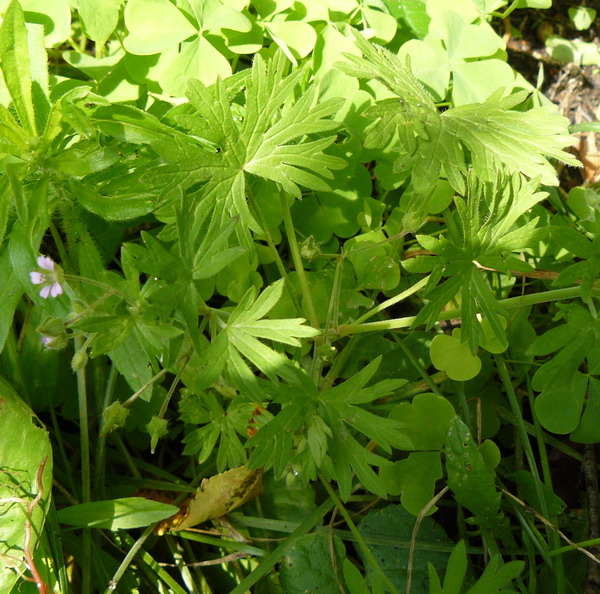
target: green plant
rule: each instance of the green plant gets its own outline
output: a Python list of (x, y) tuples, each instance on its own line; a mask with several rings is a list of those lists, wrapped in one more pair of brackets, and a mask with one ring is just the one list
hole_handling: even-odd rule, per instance
[[(42, 588), (73, 591), (62, 550), (75, 558), (82, 591), (146, 590), (239, 592), (313, 589), (388, 592), (411, 588), (413, 592), (576, 591), (585, 558), (579, 555), (567, 572), (557, 526), (567, 523), (573, 540), (586, 538), (552, 489), (546, 442), (576, 457), (552, 432), (583, 444), (597, 444), (598, 192), (577, 187), (561, 197), (556, 162), (576, 166), (566, 120), (509, 67), (496, 23), (517, 8), (548, 6), (546, 1), (381, 1), (276, 2), (132, 0), (48, 4), (13, 0), (5, 9), (0, 34), (0, 188), (0, 264), (6, 273), (0, 289), (0, 370), (22, 399), (49, 427), (53, 461), (47, 442), (18, 470), (30, 473), (10, 486), (20, 525), (30, 522), (40, 534), (37, 558), (32, 561), (33, 539), (15, 556)], [(245, 479), (216, 493), (216, 513), (197, 513), (209, 485), (222, 485), (241, 466), (240, 476), (264, 476), (264, 495), (255, 502)], [(234, 508), (246, 502), (225, 524), (228, 536), (189, 532), (190, 524)], [(139, 487), (174, 491), (168, 502), (151, 502), (132, 494)], [(327, 516), (335, 506), (346, 525), (326, 539)], [(4, 593), (21, 575), (3, 561)], [(182, 510), (184, 521), (167, 520), (187, 492), (195, 494)], [(12, 437), (20, 431), (0, 406), (0, 421)], [(183, 526), (176, 534), (155, 535), (153, 525), (162, 519), (164, 528)], [(18, 425), (44, 437), (26, 414)], [(51, 476), (55, 479), (54, 508), (47, 503)], [(366, 515), (360, 508), (365, 502), (379, 507)], [(11, 407), (26, 406), (10, 391)], [(136, 541), (127, 530), (145, 528)], [(461, 326), (444, 331), (447, 319)], [(5, 454), (0, 471), (9, 477)], [(279, 531), (286, 538), (270, 546)]]

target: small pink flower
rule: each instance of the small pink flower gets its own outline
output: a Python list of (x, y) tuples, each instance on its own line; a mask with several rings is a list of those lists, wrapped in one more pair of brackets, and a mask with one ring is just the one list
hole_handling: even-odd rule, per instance
[(63, 289), (60, 283), (63, 279), (62, 271), (49, 257), (39, 256), (37, 259), (38, 270), (30, 271), (30, 279), (33, 285), (43, 285), (39, 293), (42, 298), (57, 297), (63, 293)]

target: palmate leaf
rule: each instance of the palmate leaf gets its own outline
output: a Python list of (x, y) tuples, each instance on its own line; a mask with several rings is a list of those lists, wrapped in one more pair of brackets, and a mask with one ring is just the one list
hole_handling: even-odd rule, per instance
[(277, 476), (291, 465), (297, 470), (298, 476), (307, 481), (316, 477), (316, 469), (321, 469), (327, 478), (338, 481), (342, 498), (347, 499), (351, 492), (353, 471), (366, 488), (382, 497), (386, 497), (386, 487), (372, 468), (390, 464), (388, 459), (365, 448), (366, 439), (372, 440), (388, 454), (393, 447), (404, 449), (413, 449), (412, 441), (404, 432), (405, 423), (376, 415), (357, 405), (369, 403), (387, 395), (407, 381), (402, 379), (381, 381), (371, 386), (366, 386), (376, 372), (381, 360), (379, 356), (348, 380), (320, 393), (307, 374), (296, 368), (289, 368), (289, 384), (281, 383), (275, 390), (274, 401), (282, 405), (281, 410), (248, 441), (247, 447), (254, 448), (250, 458), (250, 466), (273, 467)]
[(232, 103), (226, 84), (220, 80), (208, 88), (199, 81), (190, 81), (188, 95), (193, 111), (174, 116), (178, 123), (188, 129), (193, 138), (201, 139), (215, 146), (215, 151), (204, 150), (199, 144), (188, 144), (183, 151), (161, 153), (169, 163), (152, 172), (151, 179), (167, 182), (166, 192), (177, 187), (186, 188), (203, 181), (202, 197), (215, 201), (222, 201), (228, 214), (239, 215), (244, 226), (259, 229), (246, 202), (247, 174), (256, 175), (279, 183), (285, 191), (299, 198), (302, 194), (299, 185), (316, 190), (330, 189), (324, 178), (333, 178), (331, 170), (344, 168), (346, 162), (323, 151), (335, 141), (335, 136), (331, 134), (339, 125), (327, 118), (336, 112), (343, 100), (339, 99), (316, 103), (316, 87), (312, 85), (303, 90), (299, 98), (294, 100), (294, 94), (307, 73), (305, 68), (300, 68), (285, 76), (288, 64), (284, 55), (278, 51), (268, 64), (257, 54), (252, 69), (246, 81), (245, 98), (245, 113), (241, 117), (239, 104)]
[(344, 64), (338, 65), (344, 71), (360, 78), (378, 79), (401, 99), (387, 99), (370, 108), (366, 114), (376, 120), (365, 141), (367, 147), (388, 148), (391, 144), (399, 153), (395, 166), (398, 171), (406, 169), (411, 170), (413, 184), (417, 191), (427, 190), (443, 172), (456, 191), (464, 193), (466, 186), (464, 177), (471, 166), (481, 180), (491, 181), (500, 168), (532, 178), (539, 176), (542, 183), (549, 185), (558, 185), (557, 173), (547, 158), (554, 158), (571, 165), (578, 166), (580, 162), (562, 149), (576, 142), (567, 132), (568, 120), (551, 107), (538, 107), (522, 112), (512, 110), (528, 98), (528, 93), (522, 92), (503, 98), (501, 89), (488, 98), (484, 103), (460, 106), (440, 113), (429, 94), (410, 72), (409, 64), (403, 64), (399, 58), (383, 48), (371, 44), (356, 33), (356, 42), (365, 58), (345, 54), (353, 65)]
[(262, 292), (257, 300), (254, 288), (249, 290), (223, 325), (223, 329), (213, 339), (209, 347), (200, 354), (201, 364), (206, 370), (197, 381), (196, 387), (201, 389), (211, 384), (226, 366), (236, 375), (250, 373), (248, 366), (248, 361), (273, 381), (278, 376), (290, 380), (294, 378), (288, 357), (264, 344), (261, 340), (267, 339), (274, 342), (298, 347), (302, 345), (299, 339), (317, 336), (320, 330), (304, 325), (304, 318), (276, 319), (263, 319), (281, 298), (285, 280), (281, 279)]
[[(437, 255), (431, 280), (425, 290), (429, 301), (420, 311), (414, 325), (425, 324), (432, 326), (445, 305), (460, 292), (463, 325), (462, 340), (468, 342), (474, 355), (484, 339), (477, 313), (482, 312), (490, 325), (494, 337), (502, 343), (506, 343), (502, 311), (484, 278), (482, 268), (489, 259), (503, 272), (509, 272), (509, 266), (503, 262), (502, 257), (515, 250), (521, 250), (536, 244), (544, 230), (537, 228), (538, 218), (519, 226), (519, 217), (544, 198), (547, 193), (535, 191), (539, 179), (526, 182), (518, 173), (507, 179), (500, 176), (489, 182), (480, 181), (472, 171), (466, 178), (467, 187), (466, 198), (455, 197), (458, 222), (448, 213), (449, 228), (447, 237), (439, 239), (418, 235), (417, 239), (423, 247)], [(441, 285), (437, 284), (443, 277), (448, 277)]]

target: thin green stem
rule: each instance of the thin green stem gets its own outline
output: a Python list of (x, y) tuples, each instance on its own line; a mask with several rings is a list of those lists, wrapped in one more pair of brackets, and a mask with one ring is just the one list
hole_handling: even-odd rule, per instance
[[(146, 540), (152, 533), (154, 529), (154, 525), (150, 525), (145, 529), (143, 533), (131, 547), (107, 586), (105, 590), (104, 594), (109, 594), (115, 591), (119, 582), (127, 570), (136, 555)], [(85, 592), (89, 592), (91, 590), (82, 590)]]
[(354, 324), (361, 324), (378, 313), (404, 300), (425, 286), (431, 276), (428, 275), (404, 291), (393, 297), (379, 304), (355, 320)]
[[(102, 431), (104, 423), (102, 415), (100, 415), (99, 436), (97, 441), (95, 463), (96, 466), (94, 492), (98, 500), (105, 500), (105, 483), (104, 479), (105, 475), (106, 437)], [(105, 391), (102, 411), (106, 410), (112, 402), (118, 374), (115, 366), (111, 365)]]
[(404, 344), (403, 340), (395, 336), (395, 341), (413, 366), (421, 376), (423, 380), (429, 387), (432, 392), (441, 397), (442, 395), (441, 390), (440, 390), (432, 377), (406, 345)]
[[(557, 526), (557, 519), (554, 514), (550, 515), (544, 494), (542, 490), (542, 485), (533, 451), (522, 416), (521, 411), (517, 397), (511, 381), (509, 373), (502, 355), (494, 355), (495, 362), (515, 419), (518, 433), (528, 464), (530, 470), (535, 479), (534, 482), (536, 493), (540, 503), (542, 515), (546, 518), (555, 526)], [(562, 558), (558, 557), (554, 566), (554, 572), (556, 580), (557, 593), (564, 593), (566, 588), (564, 577), (564, 571), (562, 565)], [(558, 548), (560, 540), (557, 534), (552, 530), (546, 526), (546, 535), (553, 548)]]
[(274, 551), (263, 558), (257, 568), (252, 571), (249, 575), (230, 592), (230, 594), (244, 594), (250, 591), (250, 588), (269, 573), (272, 569), (290, 549), (294, 547), (298, 539), (313, 529), (330, 510), (334, 505), (334, 503), (329, 497), (301, 523), (292, 534), (281, 543)]
[(258, 202), (248, 187), (247, 192), (255, 211), (257, 215), (269, 248), (272, 254), (280, 276), (285, 279), (287, 289), (291, 300), (298, 312), (301, 311), (300, 305), (297, 301), (296, 297), (289, 284), (287, 272), (281, 257), (273, 240), (272, 235), (267, 225), (265, 218)]
[[(523, 307), (531, 305), (575, 298), (581, 296), (581, 286), (566, 288), (536, 293), (500, 300), (496, 303), (502, 307), (509, 309)], [(360, 324), (354, 323), (352, 324), (340, 325), (338, 329), (338, 338), (352, 334), (367, 332), (391, 330), (411, 327), (416, 319), (416, 315), (407, 317)], [(437, 318), (437, 322), (456, 318), (461, 316), (461, 309), (454, 309), (446, 311)], [(600, 296), (600, 289), (593, 289), (592, 292), (595, 296)]]
[(281, 196), (281, 202), (284, 224), (290, 251), (299, 282), (303, 298), (307, 311), (307, 316), (311, 325), (315, 328), (320, 328), (318, 319), (307, 280), (299, 249), (289, 206), (284, 196)]
[(108, 293), (116, 295), (130, 302), (135, 302), (130, 297), (119, 291), (113, 287), (102, 282), (89, 278), (71, 274), (64, 274), (65, 280), (74, 280), (104, 289)]
[(66, 266), (71, 266), (71, 260), (62, 240), (61, 236), (53, 221), (50, 221), (49, 228), (58, 252), (62, 263)]
[(132, 405), (141, 395), (145, 391), (165, 375), (169, 371), (165, 368), (164, 368), (156, 374), (143, 386), (138, 390), (127, 400), (122, 405), (127, 408)]
[[(81, 470), (81, 499), (82, 503), (87, 503), (91, 501), (90, 447), (90, 440), (88, 418), (86, 375), (85, 367), (83, 367), (76, 372), (79, 410), (80, 440)], [(90, 529), (86, 527), (83, 531), (82, 556), (81, 568), (82, 576), (82, 592), (91, 592), (91, 536)], [(75, 337), (75, 345), (76, 351), (80, 351), (83, 346), (83, 341), (81, 337)]]

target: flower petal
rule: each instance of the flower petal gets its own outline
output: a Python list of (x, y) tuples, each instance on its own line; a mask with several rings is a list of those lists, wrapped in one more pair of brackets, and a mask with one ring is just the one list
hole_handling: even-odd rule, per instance
[(49, 297), (51, 288), (50, 284), (42, 288), (39, 293), (40, 296), (45, 299)]
[(44, 256), (39, 256), (37, 259), (37, 263), (39, 267), (45, 270), (50, 271), (54, 271), (55, 267), (55, 265), (52, 259), (48, 257)]
[(43, 274), (37, 271), (33, 271), (31, 272), (30, 273), (30, 279), (33, 285), (34, 284), (40, 284), (44, 282), (44, 278), (45, 278)]
[(56, 297), (62, 294), (63, 290), (61, 286), (58, 282), (54, 282), (51, 286), (50, 289), (50, 293), (52, 297)]

